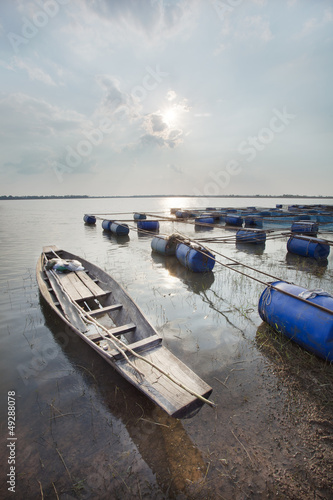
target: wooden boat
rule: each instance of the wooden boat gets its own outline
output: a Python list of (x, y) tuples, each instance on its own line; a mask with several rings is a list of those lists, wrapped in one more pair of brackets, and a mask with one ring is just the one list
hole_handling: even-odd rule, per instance
[[(162, 345), (162, 339), (137, 306), (120, 285), (106, 272), (85, 260), (55, 246), (44, 247), (37, 264), (37, 279), (41, 295), (57, 315), (78, 335), (125, 378), (170, 415), (176, 418), (190, 418), (206, 403), (213, 407), (215, 405), (207, 399), (213, 390), (189, 368)], [(50, 269), (50, 261), (55, 258), (79, 261), (84, 269), (79, 271), (60, 272)]]

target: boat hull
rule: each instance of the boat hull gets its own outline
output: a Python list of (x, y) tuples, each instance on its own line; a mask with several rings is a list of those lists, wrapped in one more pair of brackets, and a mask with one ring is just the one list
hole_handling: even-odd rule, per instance
[[(61, 251), (55, 247), (46, 247), (37, 264), (37, 280), (42, 297), (58, 316), (83, 340), (128, 381), (169, 414), (176, 418), (188, 418), (192, 416), (205, 404), (197, 395), (207, 399), (212, 391), (211, 387), (207, 384), (187, 366), (162, 345), (162, 340), (156, 331), (138, 307), (119, 284), (108, 274), (101, 269), (82, 258), (68, 252)], [(78, 260), (88, 273), (89, 281), (85, 276), (84, 281), (95, 295), (91, 298), (81, 284), (84, 274), (75, 273), (75, 279), (81, 277), (81, 281), (75, 287), (83, 295), (75, 300), (76, 304), (92, 302), (99, 297), (103, 307), (93, 312), (90, 316), (107, 315), (115, 326), (109, 332), (122, 330), (122, 340), (126, 340), (128, 347), (128, 352), (126, 346), (121, 353), (114, 343), (105, 351), (103, 345), (105, 339), (96, 335), (96, 327), (92, 328), (85, 322), (81, 312), (68, 300), (66, 289), (62, 287), (61, 282), (71, 290), (72, 283), (68, 283), (69, 275), (62, 275), (60, 284), (44, 266), (44, 255), (52, 256), (54, 251), (64, 259)], [(93, 282), (99, 284), (93, 286)]]

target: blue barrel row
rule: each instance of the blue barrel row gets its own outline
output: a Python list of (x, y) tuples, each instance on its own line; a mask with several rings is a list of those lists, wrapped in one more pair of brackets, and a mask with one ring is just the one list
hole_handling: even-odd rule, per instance
[(92, 225), (96, 224), (96, 217), (94, 215), (86, 214), (85, 214), (83, 218), (83, 219), (86, 224), (90, 224)]
[(129, 233), (129, 229), (128, 225), (122, 222), (118, 221), (107, 220), (103, 220), (102, 223), (102, 228), (107, 231), (109, 231), (114, 234), (117, 235), (128, 235)]
[(180, 263), (189, 270), (198, 273), (211, 271), (214, 267), (215, 263), (215, 256), (207, 250), (197, 245), (194, 246), (186, 243), (177, 243), (174, 239), (170, 239), (166, 237), (157, 236), (152, 239), (151, 244), (152, 250), (165, 256), (175, 255)]

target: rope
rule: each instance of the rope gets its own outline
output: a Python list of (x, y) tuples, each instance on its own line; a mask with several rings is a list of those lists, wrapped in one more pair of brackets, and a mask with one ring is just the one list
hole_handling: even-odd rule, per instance
[[(73, 300), (64, 289), (55, 273), (51, 270), (52, 275), (53, 275), (62, 289), (63, 292), (78, 311), (83, 320), (89, 323), (93, 323), (97, 327), (107, 332), (110, 338), (106, 337), (100, 332), (97, 332), (108, 342), (112, 342), (114, 345), (117, 344), (116, 348), (126, 359), (130, 366), (144, 378), (144, 375), (128, 358), (121, 348), (120, 345), (137, 358), (145, 362), (154, 368), (174, 383), (198, 399), (212, 407), (216, 407), (215, 403), (205, 398), (175, 379), (168, 373), (154, 363), (140, 355), (132, 349), (126, 344), (116, 337), (108, 330), (90, 315), (86, 312), (77, 304)], [(56, 256), (57, 254), (53, 250), (52, 251)]]
[[(296, 299), (304, 302), (325, 312), (333, 315), (333, 310), (332, 310), (313, 302), (309, 302), (309, 301), (299, 296), (293, 294), (282, 289), (276, 287), (270, 283), (265, 282), (261, 280), (234, 268), (231, 268), (234, 271), (259, 283), (265, 286)], [(254, 271), (265, 275), (271, 277), (275, 280), (284, 282), (290, 284), (292, 284), (280, 278), (276, 277), (247, 265), (239, 262), (218, 252), (214, 252), (216, 253), (228, 259), (237, 264), (241, 265)], [(199, 249), (197, 251), (209, 258), (213, 258), (208, 254)], [(215, 263), (216, 262), (229, 269), (230, 269), (228, 265), (221, 262), (215, 259)], [(209, 252), (213, 252), (215, 251), (207, 248), (205, 249)]]

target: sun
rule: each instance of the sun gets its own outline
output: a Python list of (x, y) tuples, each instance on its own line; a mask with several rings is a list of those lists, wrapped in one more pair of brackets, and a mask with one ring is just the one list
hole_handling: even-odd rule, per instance
[(166, 109), (162, 112), (163, 121), (169, 126), (169, 127), (175, 125), (176, 121), (177, 121), (178, 115), (177, 111), (175, 107), (171, 107)]

